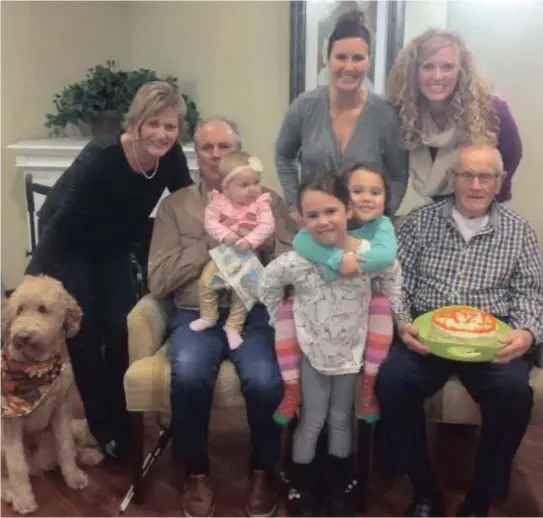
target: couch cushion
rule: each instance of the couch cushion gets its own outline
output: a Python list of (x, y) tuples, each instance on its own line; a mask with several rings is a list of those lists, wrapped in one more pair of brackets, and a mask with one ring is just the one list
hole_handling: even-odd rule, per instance
[[(128, 411), (169, 411), (170, 405), (171, 369), (168, 357), (169, 342), (166, 342), (154, 355), (133, 362), (128, 369), (124, 377), (124, 385)], [(241, 391), (240, 381), (234, 366), (230, 361), (224, 361), (221, 366), (215, 386), (214, 399), (214, 406), (244, 406), (244, 401)]]
[[(429, 402), (429, 416), (432, 421), (449, 423), (468, 424), (480, 425), (481, 421), (481, 415), (477, 404), (473, 400), (465, 388), (456, 377), (449, 379), (444, 388)], [(533, 368), (531, 374), (530, 382), (534, 392), (534, 403), (532, 414), (531, 424), (543, 424), (543, 370), (538, 368)]]

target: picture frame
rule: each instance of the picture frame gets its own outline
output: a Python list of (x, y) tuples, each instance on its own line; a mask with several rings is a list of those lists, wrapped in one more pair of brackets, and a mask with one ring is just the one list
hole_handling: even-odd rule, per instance
[(290, 103), (301, 93), (328, 82), (328, 72), (325, 49), (328, 37), (340, 15), (348, 10), (361, 9), (366, 14), (373, 37), (373, 60), (364, 86), (379, 94), (384, 94), (386, 78), (398, 54), (403, 47), (406, 4), (405, 0), (354, 1), (312, 0), (291, 0), (290, 6), (291, 26), (290, 49)]

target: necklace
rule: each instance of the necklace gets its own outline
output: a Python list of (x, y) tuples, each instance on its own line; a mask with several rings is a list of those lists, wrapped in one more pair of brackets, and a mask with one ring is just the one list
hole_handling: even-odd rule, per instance
[(146, 179), (150, 180), (156, 175), (158, 168), (159, 162), (159, 158), (157, 158), (153, 172), (149, 175), (146, 173), (139, 160), (137, 154), (135, 141), (133, 138), (132, 140), (134, 156), (136, 162), (139, 168), (141, 173)]

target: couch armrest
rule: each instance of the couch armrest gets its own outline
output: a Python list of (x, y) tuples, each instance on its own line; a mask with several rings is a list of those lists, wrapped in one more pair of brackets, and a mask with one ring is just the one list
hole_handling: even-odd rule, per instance
[(157, 299), (149, 295), (147, 295), (138, 301), (127, 317), (129, 360), (130, 364), (136, 361), (154, 354), (164, 342), (167, 333), (169, 317), (173, 309), (173, 304), (171, 299)]

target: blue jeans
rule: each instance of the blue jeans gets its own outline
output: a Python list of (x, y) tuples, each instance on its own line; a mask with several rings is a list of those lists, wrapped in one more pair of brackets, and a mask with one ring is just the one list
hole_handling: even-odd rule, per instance
[(435, 485), (426, 442), (426, 421), (423, 402), (442, 388), (451, 375), (456, 374), (476, 402), (480, 405), (483, 418), (478, 452), (470, 495), (491, 502), (507, 499), (512, 463), (529, 423), (533, 402), (532, 390), (529, 384), (530, 363), (523, 357), (506, 364), (455, 362), (432, 355), (423, 356), (411, 351), (397, 339), (379, 370), (376, 390), (382, 409), (381, 416), (385, 459), (393, 473), (400, 476), (406, 474), (411, 478), (417, 496), (430, 496)]
[(171, 404), (172, 408), (173, 455), (184, 462), (187, 472), (196, 474), (208, 472), (207, 439), (214, 387), (220, 365), (227, 358), (234, 363), (241, 381), (243, 394), (246, 400), (248, 422), (251, 430), (252, 452), (250, 464), (251, 469), (268, 471), (273, 470), (280, 456), (281, 436), (281, 427), (273, 422), (272, 415), (280, 402), (283, 394), (283, 384), (274, 349), (274, 331), (268, 324), (269, 317), (263, 306), (256, 306), (248, 315), (242, 336), (244, 340), (238, 349), (230, 351), (223, 328), (228, 312), (222, 309), (217, 326), (199, 333), (190, 329), (189, 323), (199, 317), (198, 311), (177, 310), (172, 322), (170, 357), (172, 372)]

